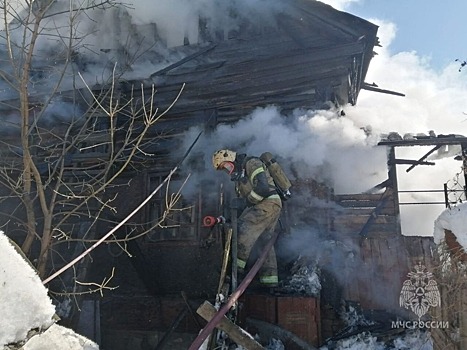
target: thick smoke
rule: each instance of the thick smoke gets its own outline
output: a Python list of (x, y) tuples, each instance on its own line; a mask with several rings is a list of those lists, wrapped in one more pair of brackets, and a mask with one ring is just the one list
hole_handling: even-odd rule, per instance
[[(234, 31), (238, 30), (241, 23), (247, 20), (254, 23), (260, 18), (267, 20), (270, 25), (275, 25), (272, 14), (281, 10), (280, 1), (254, 0), (235, 0), (231, 1), (209, 0), (158, 0), (156, 9), (152, 0), (141, 0), (133, 4), (133, 9), (130, 13), (134, 24), (143, 24), (156, 23), (162, 39), (166, 41), (168, 47), (179, 46), (184, 44), (184, 37), (188, 38), (190, 44), (198, 43), (199, 23), (199, 17), (207, 22), (207, 29), (212, 36), (219, 32), (227, 37), (228, 33)], [(148, 9), (154, 9), (149, 12)]]
[[(233, 125), (219, 125), (214, 132), (204, 135), (196, 145), (197, 149), (202, 150), (207, 173), (215, 173), (211, 165), (211, 155), (218, 149), (227, 148), (250, 155), (258, 156), (263, 152), (268, 151), (274, 154), (286, 168), (287, 173), (299, 180), (312, 178), (344, 193), (357, 193), (365, 191), (387, 178), (385, 148), (375, 146), (376, 138), (366, 135), (364, 131), (350, 119), (339, 116), (336, 110), (296, 111), (290, 116), (281, 115), (277, 107), (271, 106), (266, 108), (259, 108), (245, 118)], [(185, 139), (187, 143), (184, 148), (186, 149), (200, 130), (195, 127)], [(200, 176), (204, 178), (212, 176), (203, 172)], [(199, 153), (194, 155), (199, 158)]]

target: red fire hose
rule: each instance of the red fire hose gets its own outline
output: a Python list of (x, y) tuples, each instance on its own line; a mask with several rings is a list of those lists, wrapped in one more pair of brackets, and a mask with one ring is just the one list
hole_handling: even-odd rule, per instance
[(278, 231), (275, 231), (272, 236), (270, 240), (264, 248), (260, 256), (245, 277), (238, 287), (231, 295), (227, 301), (207, 324), (198, 335), (197, 337), (190, 346), (188, 350), (198, 350), (205, 340), (210, 334), (214, 328), (218, 325), (221, 319), (229, 310), (243, 293), (247, 287), (251, 282), (263, 264), (265, 260), (268, 253), (273, 246), (276, 240), (278, 235)]

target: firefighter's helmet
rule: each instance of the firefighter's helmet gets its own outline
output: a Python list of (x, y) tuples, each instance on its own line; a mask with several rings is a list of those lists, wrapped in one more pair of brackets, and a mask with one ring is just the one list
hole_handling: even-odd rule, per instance
[(216, 170), (219, 170), (220, 165), (224, 162), (229, 162), (233, 163), (235, 160), (236, 156), (236, 152), (226, 149), (222, 149), (220, 150), (219, 150), (214, 153), (212, 158), (213, 166)]

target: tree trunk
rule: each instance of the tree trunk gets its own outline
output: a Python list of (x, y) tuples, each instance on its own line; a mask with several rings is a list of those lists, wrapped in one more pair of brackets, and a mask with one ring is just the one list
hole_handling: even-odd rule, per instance
[(41, 240), (41, 246), (39, 258), (37, 268), (39, 275), (42, 279), (45, 277), (46, 269), (49, 253), (49, 249), (51, 244), (52, 236), (52, 216), (53, 215), (49, 214), (44, 216), (44, 225), (43, 232)]

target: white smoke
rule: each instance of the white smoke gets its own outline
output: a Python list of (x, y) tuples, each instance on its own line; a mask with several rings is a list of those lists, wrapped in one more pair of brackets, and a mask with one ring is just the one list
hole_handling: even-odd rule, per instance
[[(290, 116), (281, 115), (277, 107), (271, 106), (265, 108), (259, 108), (245, 118), (233, 125), (219, 125), (214, 133), (204, 136), (197, 145), (198, 149), (203, 149), (208, 172), (215, 172), (210, 165), (212, 153), (218, 149), (229, 148), (238, 152), (258, 157), (262, 152), (268, 151), (276, 155), (291, 176), (295, 175), (302, 179), (311, 178), (327, 184), (340, 192), (355, 193), (360, 193), (383, 181), (387, 177), (385, 152), (384, 148), (375, 146), (376, 138), (366, 136), (363, 130), (350, 119), (339, 116), (336, 110), (302, 111), (296, 111)], [(194, 138), (194, 134), (199, 131), (195, 128), (192, 135), (185, 138), (188, 145)]]
[(232, 31), (238, 30), (242, 21), (247, 20), (254, 22), (261, 18), (270, 18), (270, 24), (274, 23), (272, 19), (269, 15), (281, 8), (280, 1), (256, 0), (233, 0), (229, 1), (211, 0), (158, 0), (155, 8), (153, 0), (139, 0), (133, 4), (133, 10), (130, 11), (133, 23), (140, 25), (143, 24), (156, 23), (161, 36), (167, 43), (168, 47), (178, 46), (184, 44), (184, 38), (187, 37), (190, 44), (194, 44), (198, 43), (199, 24), (199, 17), (207, 21), (207, 30), (213, 34), (217, 31), (221, 31), (225, 37)]
[(329, 5), (338, 10), (345, 10), (346, 7), (350, 5), (349, 4), (354, 2), (357, 3), (361, 1), (359, 0), (322, 0), (321, 2), (325, 3)]

